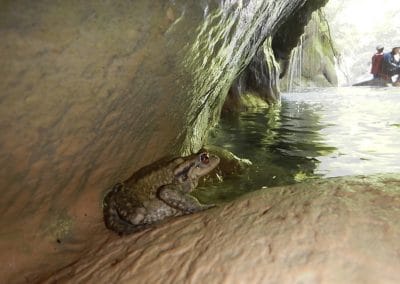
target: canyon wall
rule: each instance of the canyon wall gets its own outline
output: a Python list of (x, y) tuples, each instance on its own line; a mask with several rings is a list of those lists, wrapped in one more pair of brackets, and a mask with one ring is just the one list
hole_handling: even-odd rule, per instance
[(327, 0), (315, 1), (308, 1), (294, 10), (264, 42), (263, 46), (259, 48), (249, 64), (244, 69), (235, 80), (230, 88), (226, 102), (223, 109), (225, 111), (239, 111), (246, 108), (246, 103), (242, 98), (241, 94), (249, 94), (253, 96), (259, 97), (270, 104), (279, 100), (280, 88), (286, 92), (287, 81), (294, 76), (290, 76), (289, 64), (297, 59), (293, 57), (293, 52), (299, 45), (303, 46), (303, 37), (307, 37), (305, 48), (305, 55), (301, 54), (304, 59), (304, 65), (299, 67), (305, 69), (302, 73), (304, 78), (308, 78), (308, 82), (321, 81), (320, 76), (324, 76), (331, 80), (333, 85), (337, 82), (334, 66), (334, 57), (326, 45), (332, 42), (327, 30), (328, 26), (326, 20), (322, 17), (320, 12), (315, 12), (327, 3)]
[(301, 37), (295, 49), (291, 51), (290, 61), (285, 62), (286, 69), (280, 81), (280, 90), (287, 91), (290, 89), (312, 87), (330, 87), (338, 85), (338, 78), (336, 72), (336, 62), (338, 58), (338, 54), (331, 36), (329, 24), (322, 10), (320, 9), (312, 14), (311, 19), (305, 28), (304, 33)]

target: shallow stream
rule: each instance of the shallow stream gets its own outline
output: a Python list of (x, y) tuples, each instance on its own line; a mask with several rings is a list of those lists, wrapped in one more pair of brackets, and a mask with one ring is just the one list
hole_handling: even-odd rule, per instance
[(400, 88), (379, 88), (350, 87), (340, 88), (311, 89), (282, 95), (282, 102), (280, 107), (254, 109), (241, 113), (239, 117), (223, 117), (207, 143), (220, 146), (231, 151), (240, 157), (250, 159), (254, 164), (247, 172), (240, 176), (226, 179), (222, 182), (206, 187), (200, 187), (195, 194), (202, 202), (220, 202), (231, 200), (244, 193), (262, 188), (295, 183), (310, 179), (350, 175), (365, 175), (377, 173), (400, 172)]

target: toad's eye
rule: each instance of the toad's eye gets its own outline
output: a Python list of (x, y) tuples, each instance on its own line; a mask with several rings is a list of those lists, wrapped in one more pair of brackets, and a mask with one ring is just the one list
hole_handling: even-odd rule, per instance
[(209, 157), (208, 153), (203, 153), (202, 155), (201, 153), (200, 159), (202, 163), (207, 164), (209, 163)]

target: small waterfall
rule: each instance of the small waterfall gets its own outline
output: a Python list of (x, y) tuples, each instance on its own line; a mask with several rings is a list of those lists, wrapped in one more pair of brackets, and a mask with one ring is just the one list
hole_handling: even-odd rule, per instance
[(303, 49), (303, 35), (302, 35), (299, 40), (298, 44), (293, 50), (291, 54), (288, 70), (287, 89), (288, 93), (292, 91), (296, 88), (301, 88), (302, 71)]

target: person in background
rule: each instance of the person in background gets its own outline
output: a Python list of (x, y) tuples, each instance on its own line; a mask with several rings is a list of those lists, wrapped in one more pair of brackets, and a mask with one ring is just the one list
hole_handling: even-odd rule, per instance
[[(400, 47), (398, 47), (397, 50), (398, 52), (394, 55), (394, 59), (397, 65), (400, 66)], [(393, 84), (396, 86), (400, 86), (400, 73), (397, 77), (397, 81)]]
[(400, 63), (400, 47), (396, 47), (397, 51), (398, 52), (394, 54), (394, 60), (395, 62), (399, 67)]
[(397, 82), (400, 82), (400, 47), (394, 47), (391, 52), (387, 53), (384, 54), (382, 64), (382, 72), (388, 81), (394, 82), (392, 80), (393, 76), (397, 75)]
[(371, 73), (372, 74), (374, 79), (377, 79), (381, 77), (383, 54), (384, 47), (380, 45), (379, 44), (376, 48), (377, 52), (372, 56), (372, 60)]

